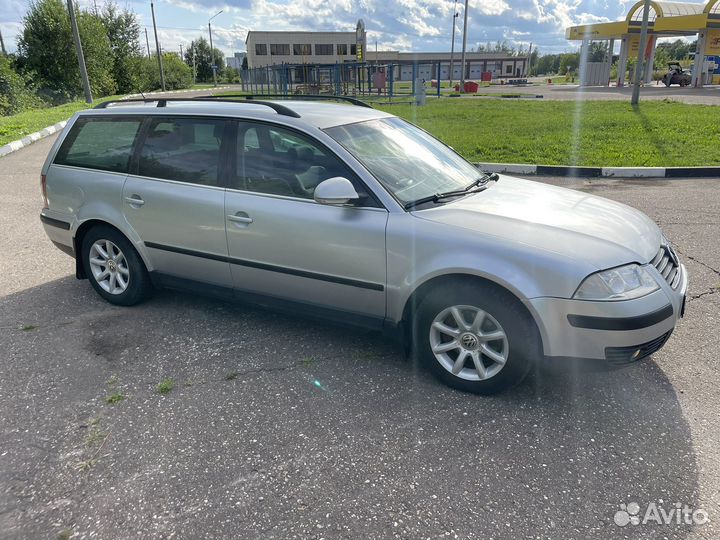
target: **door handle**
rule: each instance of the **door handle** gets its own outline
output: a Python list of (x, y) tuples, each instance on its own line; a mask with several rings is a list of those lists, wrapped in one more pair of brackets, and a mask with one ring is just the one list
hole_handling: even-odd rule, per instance
[(145, 201), (138, 195), (133, 194), (135, 195), (133, 195), (129, 197), (125, 197), (124, 200), (131, 205), (139, 207), (145, 204)]
[(239, 212), (238, 214), (232, 215), (227, 216), (228, 220), (237, 223), (248, 225), (253, 223), (253, 219), (243, 212)]

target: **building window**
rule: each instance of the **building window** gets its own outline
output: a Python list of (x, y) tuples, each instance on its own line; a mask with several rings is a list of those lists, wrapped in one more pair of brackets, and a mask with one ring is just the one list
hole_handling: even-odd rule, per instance
[(267, 45), (265, 44), (256, 44), (255, 47), (255, 54), (258, 55), (267, 55)]
[(293, 44), (293, 54), (297, 56), (308, 56), (312, 55), (311, 46), (310, 44)]
[(513, 74), (513, 66), (510, 64), (509, 63), (506, 67), (506, 74)]
[(333, 45), (331, 44), (316, 44), (315, 47), (315, 54), (318, 55), (332, 55), (333, 53)]
[(271, 55), (290, 55), (290, 49), (289, 44), (271, 44), (270, 49)]
[(337, 44), (337, 55), (340, 56), (346, 56), (348, 53), (348, 49), (347, 44)]
[(357, 48), (356, 44), (351, 44), (350, 47), (350, 53), (353, 57), (354, 56), (357, 54)]

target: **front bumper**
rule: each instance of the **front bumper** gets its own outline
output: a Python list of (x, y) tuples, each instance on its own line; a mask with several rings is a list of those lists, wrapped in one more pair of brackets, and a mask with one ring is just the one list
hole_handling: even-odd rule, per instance
[(542, 297), (529, 300), (531, 307), (535, 312), (543, 342), (544, 354), (549, 357), (579, 358), (602, 360), (612, 363), (630, 362), (652, 354), (664, 345), (683, 313), (688, 283), (687, 272), (683, 264), (679, 268), (681, 274), (679, 283), (674, 290), (664, 280), (660, 280), (660, 289), (644, 297), (631, 300), (611, 302), (598, 302)]

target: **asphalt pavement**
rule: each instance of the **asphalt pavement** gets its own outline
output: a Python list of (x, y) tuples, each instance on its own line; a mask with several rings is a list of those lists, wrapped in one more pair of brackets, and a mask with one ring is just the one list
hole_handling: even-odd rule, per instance
[[(405, 359), (399, 347), (379, 335), (171, 291), (158, 291), (150, 302), (131, 308), (114, 307), (101, 300), (86, 281), (75, 280), (73, 260), (52, 246), (40, 226), (40, 169), (54, 136), (0, 159), (0, 254), (0, 538), (202, 539), (214, 538), (720, 538), (720, 395), (717, 390), (720, 298), (720, 201), (718, 180), (688, 179), (643, 181), (539, 179), (604, 196), (639, 208), (655, 219), (674, 242), (691, 275), (687, 315), (666, 346), (650, 360), (614, 372), (543, 371), (501, 396), (481, 397), (450, 390)], [(668, 514), (678, 504), (708, 513), (709, 523), (691, 525), (680, 522), (616, 525), (636, 509), (629, 503), (638, 503), (640, 519), (650, 504)], [(168, 378), (174, 388), (162, 395), (156, 386)]]

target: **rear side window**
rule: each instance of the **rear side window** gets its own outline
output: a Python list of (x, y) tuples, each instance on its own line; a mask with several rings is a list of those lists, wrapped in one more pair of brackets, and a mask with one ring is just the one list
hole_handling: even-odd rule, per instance
[(138, 174), (144, 176), (192, 183), (211, 186), (220, 186), (219, 170), (222, 140), (226, 122), (222, 120), (185, 118), (157, 118), (152, 120), (141, 150)]
[(141, 118), (81, 118), (76, 121), (60, 148), (54, 162), (58, 164), (117, 172), (127, 173), (134, 142), (142, 122)]

